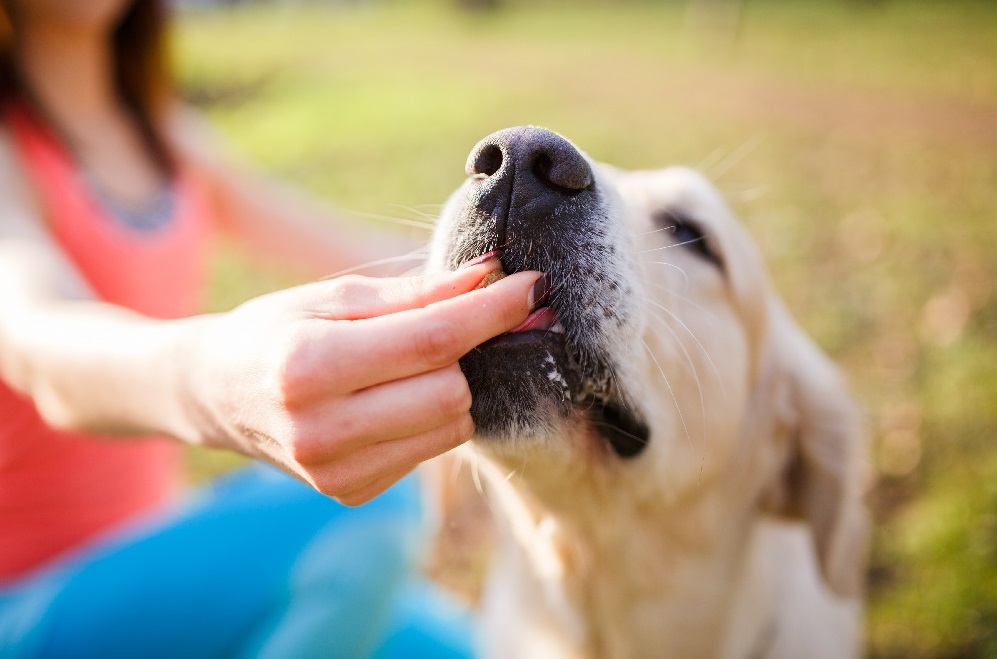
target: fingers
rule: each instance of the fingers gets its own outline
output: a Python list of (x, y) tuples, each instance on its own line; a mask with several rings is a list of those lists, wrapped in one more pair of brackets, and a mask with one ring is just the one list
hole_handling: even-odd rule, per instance
[[(383, 280), (354, 277), (299, 287), (285, 299), (312, 317), (296, 324), (293, 332), (285, 332), (281, 349), (268, 354), (265, 368), (286, 421), (278, 430), (277, 455), (250, 437), (250, 451), (297, 475), (317, 489), (348, 504), (362, 503), (383, 491), (417, 465), (465, 442), (475, 430), (469, 411), (472, 396), (456, 361), (476, 346), (523, 323), (537, 300), (549, 292), (548, 280), (537, 272), (518, 272), (486, 288), (474, 289), (487, 275), (500, 267), (496, 258), (455, 272), (418, 278)], [(247, 318), (254, 308), (246, 307)]]
[(302, 427), (313, 428), (315, 432), (298, 439), (296, 453), (302, 459), (319, 461), (346, 454), (370, 444), (419, 434), (454, 423), (469, 413), (471, 402), (471, 393), (465, 378), (458, 365), (454, 364), (449, 367), (371, 387), (343, 397), (336, 397), (329, 401), (321, 403), (300, 422)]
[(320, 491), (351, 505), (365, 501), (379, 493), (420, 463), (452, 449), (466, 441), (473, 433), (474, 426), (469, 414), (444, 426), (406, 438), (376, 443), (353, 452), (346, 458), (308, 468), (313, 486)]
[(335, 497), (340, 503), (349, 506), (357, 506), (372, 500), (413, 471), (415, 467), (413, 466), (380, 477), (369, 484), (355, 491), (339, 495)]
[(315, 363), (335, 365), (337, 381), (351, 383), (357, 389), (441, 368), (453, 364), (462, 356), (478, 345), (521, 324), (528, 316), (534, 298), (533, 289), (542, 276), (537, 272), (522, 272), (510, 276), (486, 288), (472, 291), (458, 297), (437, 302), (426, 307), (363, 320), (347, 325), (341, 334), (343, 343), (317, 342), (310, 357)]
[(418, 308), (471, 291), (491, 272), (501, 269), (501, 263), (496, 256), (483, 262), (456, 271), (411, 277), (385, 278), (375, 278), (350, 275), (326, 281), (316, 282), (299, 287), (303, 305), (310, 314), (318, 318), (333, 320), (357, 320)]

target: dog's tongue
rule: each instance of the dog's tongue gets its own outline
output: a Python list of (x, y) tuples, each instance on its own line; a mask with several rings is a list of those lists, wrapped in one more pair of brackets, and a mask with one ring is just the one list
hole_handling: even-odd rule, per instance
[(553, 309), (549, 307), (541, 307), (530, 314), (523, 323), (510, 331), (510, 333), (516, 333), (534, 330), (546, 331), (551, 329), (557, 323), (557, 316)]

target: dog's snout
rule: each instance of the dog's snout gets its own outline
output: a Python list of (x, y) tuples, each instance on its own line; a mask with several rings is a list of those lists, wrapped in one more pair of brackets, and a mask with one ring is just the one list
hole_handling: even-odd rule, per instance
[(591, 187), (593, 183), (592, 170), (583, 155), (567, 140), (551, 131), (535, 127), (516, 127), (496, 132), (479, 142), (471, 152), (466, 167), (468, 175), (481, 179), (493, 179), (495, 185), (507, 180), (509, 185), (532, 187), (538, 184), (546, 190), (533, 190), (535, 194), (550, 191), (571, 195)]
[[(513, 257), (518, 242), (528, 245), (537, 242), (539, 235), (581, 231), (583, 226), (569, 226), (573, 219), (577, 219), (577, 208), (582, 196), (595, 189), (595, 176), (587, 158), (566, 139), (547, 129), (529, 126), (501, 130), (483, 139), (472, 150), (464, 167), (471, 178), (465, 198), (470, 217), (478, 224), (479, 248), (491, 249), (502, 248), (507, 252), (504, 261), (508, 272), (538, 266), (523, 255), (521, 259)], [(475, 255), (467, 254), (460, 257), (467, 258)]]

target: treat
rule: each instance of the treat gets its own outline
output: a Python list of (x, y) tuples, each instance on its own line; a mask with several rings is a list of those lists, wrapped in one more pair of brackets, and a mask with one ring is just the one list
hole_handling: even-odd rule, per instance
[(503, 270), (497, 270), (489, 273), (479, 284), (476, 288), (477, 289), (485, 288), (493, 283), (506, 277), (507, 275)]

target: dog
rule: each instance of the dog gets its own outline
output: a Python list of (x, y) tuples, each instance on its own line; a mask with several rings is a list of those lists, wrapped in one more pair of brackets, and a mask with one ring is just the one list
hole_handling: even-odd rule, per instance
[(862, 584), (869, 522), (862, 501), (863, 441), (859, 414), (836, 369), (795, 323), (767, 281), (762, 258), (717, 191), (702, 175), (684, 168), (629, 172), (596, 163), (565, 138), (535, 126), (497, 131), (476, 144), (467, 161), (468, 178), (446, 203), (430, 243), (430, 270), (450, 269), (497, 249), (506, 273), (538, 269), (551, 277), (550, 299), (519, 328), (477, 347), (459, 362), (472, 390), (473, 452), (491, 504), (499, 514), (500, 536), (481, 605), (483, 655), (500, 659), (847, 658), (861, 653)]

